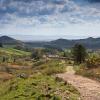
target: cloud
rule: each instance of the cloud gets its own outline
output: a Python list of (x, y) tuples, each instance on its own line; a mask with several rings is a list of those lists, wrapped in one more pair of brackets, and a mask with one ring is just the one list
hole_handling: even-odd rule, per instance
[[(100, 0), (0, 0), (0, 24), (3, 25), (3, 24), (6, 25), (17, 22), (16, 24), (24, 26), (32, 25), (49, 24), (55, 24), (56, 22), (56, 25), (60, 23), (64, 24), (69, 23), (74, 24), (83, 23), (87, 23), (87, 22), (91, 23), (96, 22), (100, 22), (100, 12), (98, 7), (100, 6), (99, 2)], [(24, 24), (21, 24), (22, 23)]]
[(87, 0), (90, 2), (95, 3), (99, 3), (100, 1), (100, 0)]

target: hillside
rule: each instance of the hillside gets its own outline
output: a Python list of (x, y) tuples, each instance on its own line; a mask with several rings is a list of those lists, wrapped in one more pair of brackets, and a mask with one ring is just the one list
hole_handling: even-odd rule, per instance
[(91, 49), (100, 49), (100, 38), (96, 38), (88, 37), (90, 38), (76, 40), (72, 40), (60, 39), (53, 41), (52, 40), (50, 44), (53, 45), (58, 46), (62, 48), (70, 48), (74, 45), (78, 43), (81, 44), (83, 44), (86, 48)]
[(3, 43), (5, 45), (23, 45), (23, 42), (15, 39), (8, 36), (1, 36), (0, 39), (0, 43)]
[(77, 43), (83, 44), (86, 48), (91, 49), (100, 49), (100, 38), (94, 38), (90, 37), (85, 39), (71, 40), (63, 39), (59, 39), (49, 42), (35, 42), (25, 43), (31, 46), (32, 47), (49, 47), (47, 46), (51, 47), (49, 46), (53, 47), (62, 48), (62, 49), (67, 48), (71, 48), (72, 47)]
[(32, 48), (35, 47), (49, 47), (47, 46), (51, 47), (55, 47), (63, 49), (66, 48), (71, 48), (72, 47), (77, 43), (83, 44), (86, 48), (91, 49), (100, 49), (100, 38), (93, 38), (91, 37), (84, 39), (71, 40), (65, 39), (59, 39), (48, 42), (43, 42), (45, 41), (39, 42), (40, 41), (34, 42), (23, 42), (19, 40), (17, 40), (7, 36), (3, 36), (1, 37), (0, 38), (0, 42), (4, 44), (5, 45), (14, 45), (27, 46)]
[(2, 56), (6, 55), (10, 56), (11, 55), (20, 56), (24, 56), (27, 55), (25, 56), (30, 55), (30, 52), (26, 52), (24, 51), (11, 48), (0, 48), (0, 52), (1, 56), (4, 55)]
[[(10, 78), (12, 75), (12, 79), (8, 80), (10, 81), (1, 82), (0, 80), (0, 100), (68, 100), (78, 100), (80, 97), (80, 93), (71, 85), (66, 82), (65, 82), (61, 79), (54, 77), (54, 74), (64, 72), (65, 68), (64, 64), (59, 60), (51, 60), (47, 62), (43, 61), (42, 62), (41, 64), (40, 61), (35, 62), (31, 63), (33, 64), (31, 68), (28, 66), (23, 66), (22, 69), (17, 69), (22, 67), (20, 65), (18, 68), (12, 67), (14, 66), (6, 67), (9, 69), (10, 73), (10, 76), (9, 74), (6, 70), (5, 72), (0, 72), (1, 75), (2, 73), (6, 74), (4, 77), (8, 74)], [(1, 78), (3, 80), (2, 78), (2, 75)], [(4, 69), (4, 66), (3, 67)]]

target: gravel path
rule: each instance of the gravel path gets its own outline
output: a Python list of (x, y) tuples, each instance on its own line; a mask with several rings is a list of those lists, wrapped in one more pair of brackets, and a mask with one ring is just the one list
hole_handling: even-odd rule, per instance
[(73, 66), (68, 66), (66, 70), (66, 73), (61, 74), (57, 74), (57, 77), (61, 78), (65, 81), (66, 81), (71, 84), (80, 92), (82, 100), (100, 100), (100, 83), (96, 81), (90, 79), (77, 75), (73, 74), (76, 72), (73, 70)]

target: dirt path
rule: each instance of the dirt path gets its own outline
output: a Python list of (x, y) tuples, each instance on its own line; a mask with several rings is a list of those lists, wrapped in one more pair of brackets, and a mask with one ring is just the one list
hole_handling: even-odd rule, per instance
[(90, 79), (77, 75), (73, 74), (76, 72), (73, 70), (73, 66), (68, 66), (66, 70), (66, 73), (62, 74), (58, 74), (57, 77), (61, 78), (65, 81), (66, 81), (71, 84), (75, 87), (76, 87), (76, 89), (80, 92), (82, 100), (100, 100), (100, 83)]
[(0, 72), (0, 80), (8, 80), (12, 78), (13, 76), (11, 74), (4, 72)]

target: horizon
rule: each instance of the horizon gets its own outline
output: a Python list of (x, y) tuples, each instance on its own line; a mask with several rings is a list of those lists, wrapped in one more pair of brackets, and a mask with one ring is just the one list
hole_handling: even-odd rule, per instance
[[(85, 37), (85, 36), (82, 38), (77, 36), (75, 39), (75, 37), (71, 38), (68, 38), (68, 36), (58, 37), (60, 36), (56, 37), (58, 36), (35, 36), (35, 37), (31, 35), (25, 35), (27, 36), (23, 35), (16, 36), (12, 35), (14, 36), (8, 35), (4, 35), (0, 34), (0, 37), (5, 36), (7, 36), (15, 39), (18, 40), (25, 42), (42, 42), (40, 41), (45, 42), (47, 42), (60, 39), (73, 40), (78, 40), (82, 39), (95, 38), (93, 39), (98, 38), (100, 38), (100, 37), (94, 37), (96, 36), (93, 37), (89, 36)], [(23, 36), (23, 38), (19, 38), (22, 37)], [(45, 38), (46, 38), (46, 39), (45, 40)]]

